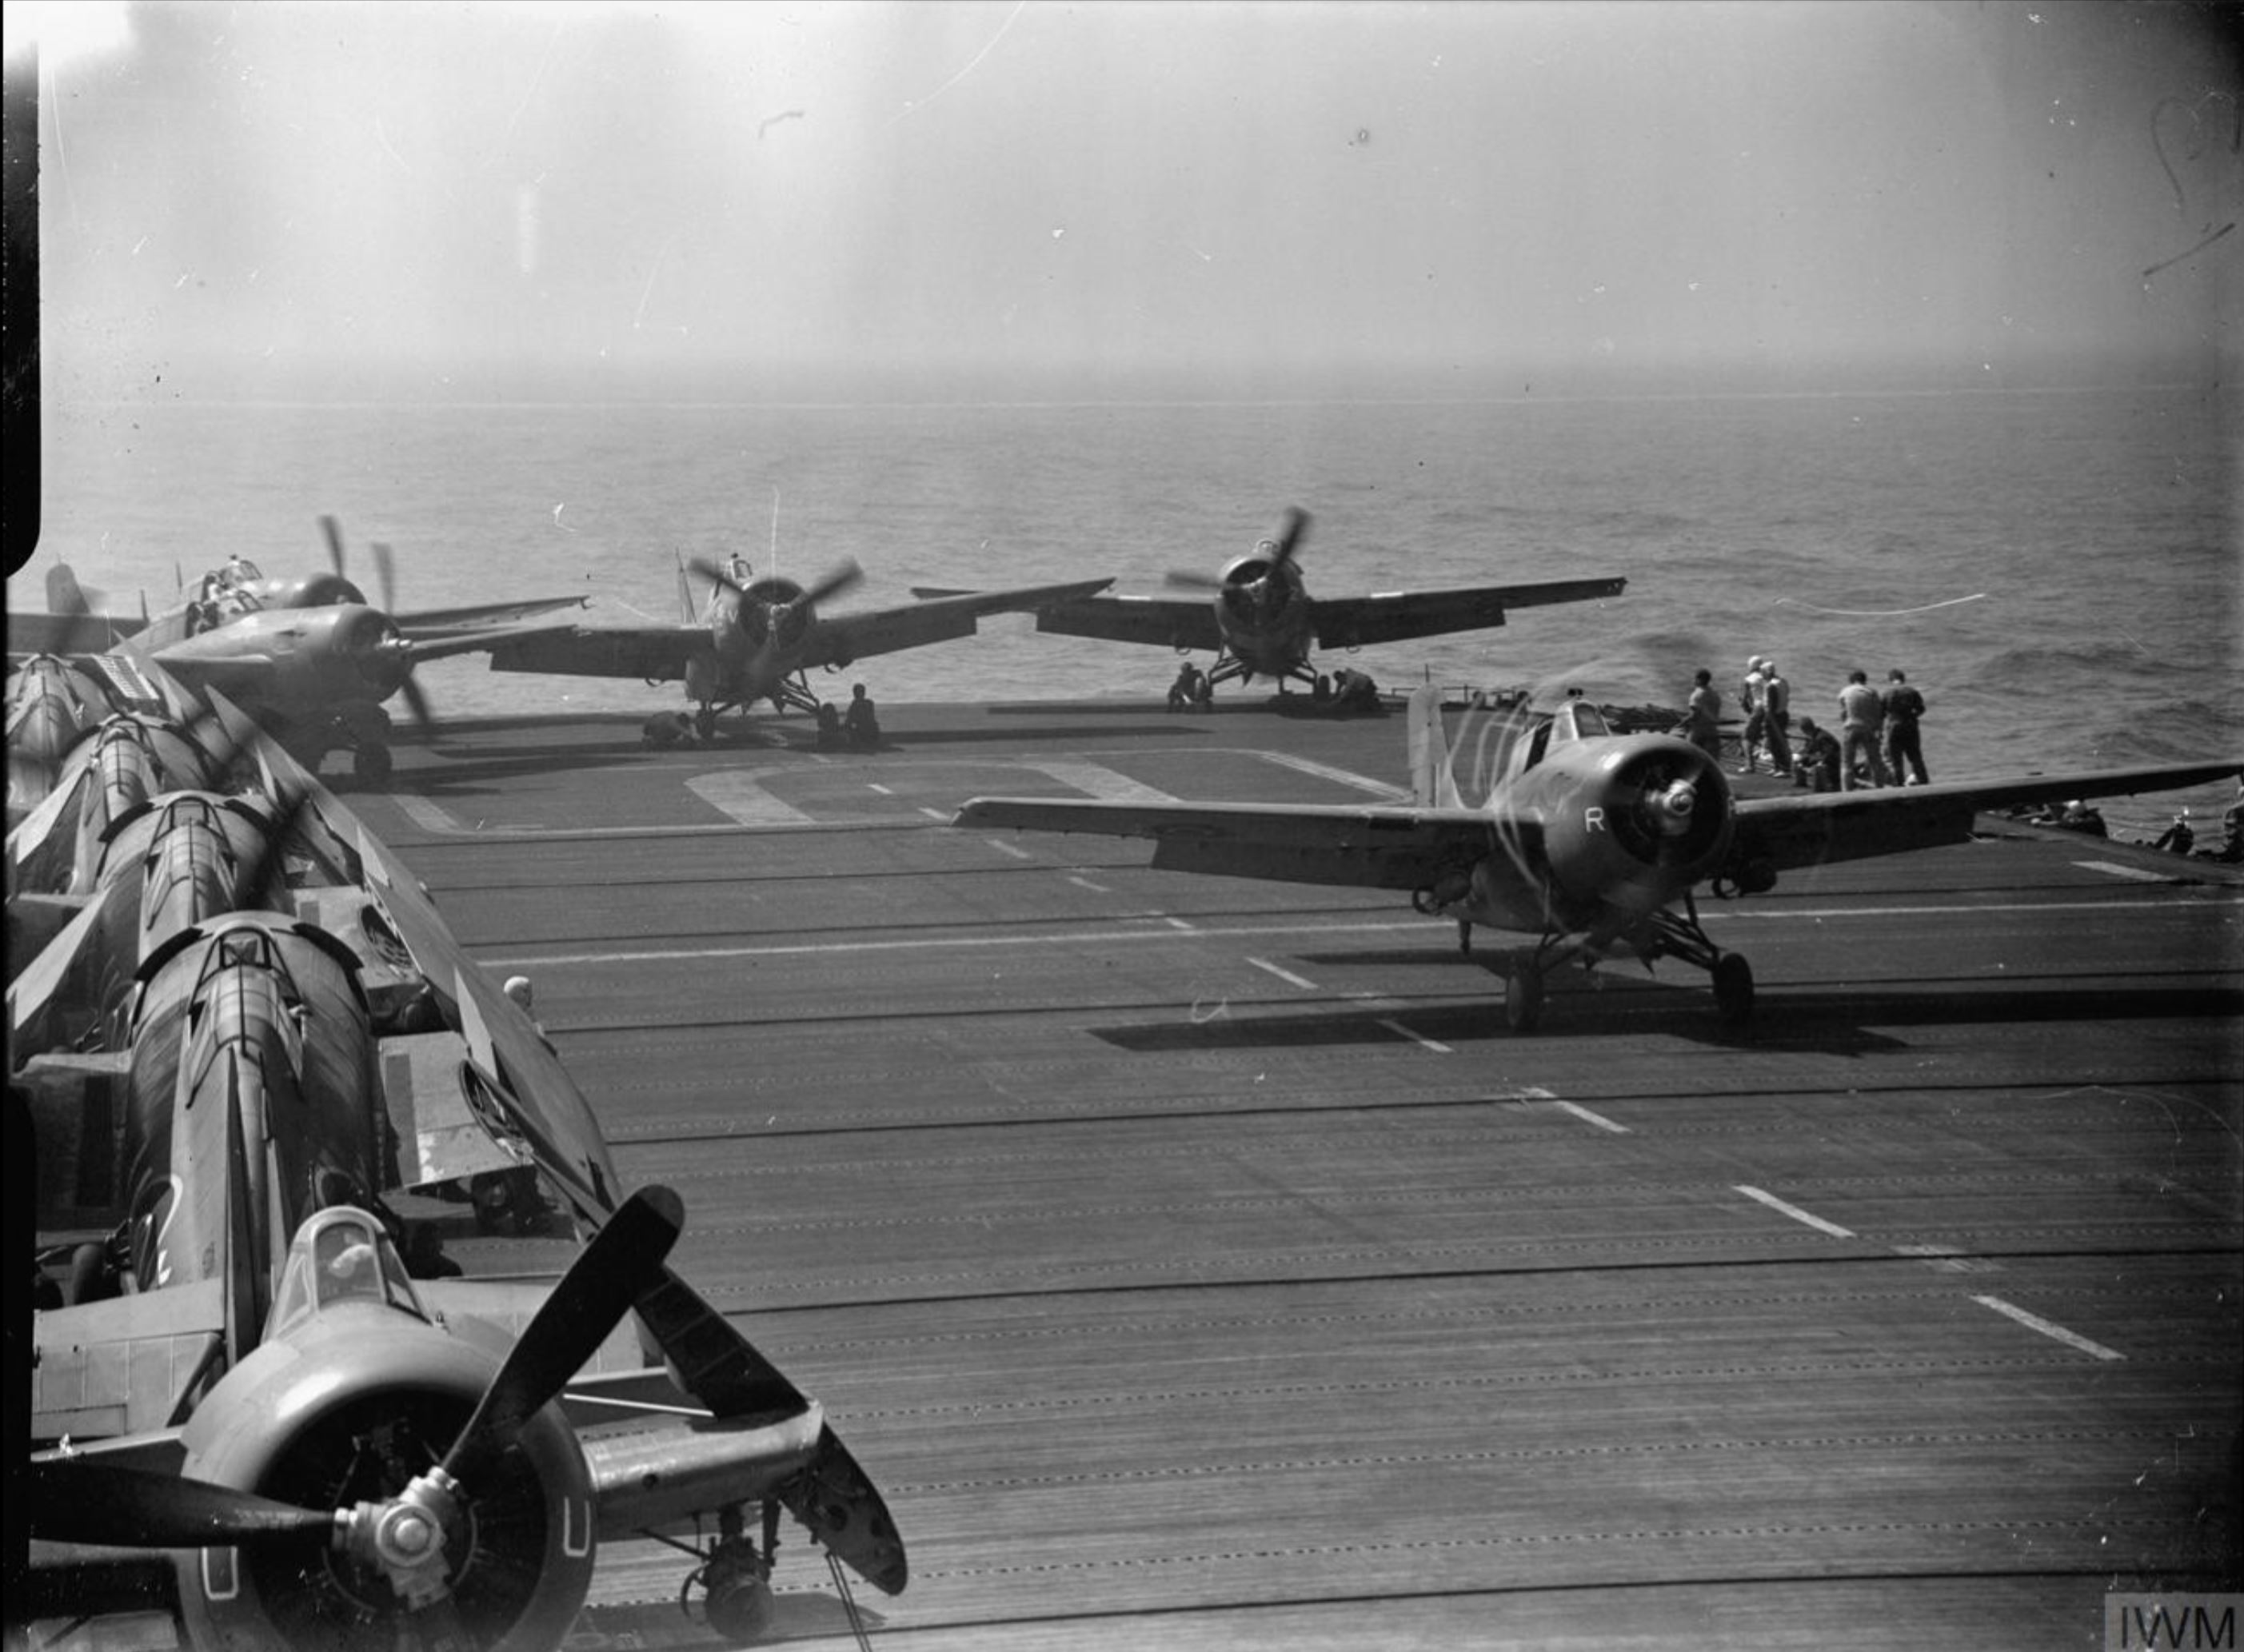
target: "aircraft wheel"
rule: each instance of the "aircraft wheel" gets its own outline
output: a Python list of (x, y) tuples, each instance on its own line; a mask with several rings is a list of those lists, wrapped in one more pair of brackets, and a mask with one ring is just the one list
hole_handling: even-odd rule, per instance
[(342, 714), (341, 719), (354, 743), (361, 745), (376, 744), (386, 740), (394, 729), (393, 719), (383, 706), (368, 703), (359, 703), (348, 706)]
[(387, 746), (377, 743), (359, 745), (355, 752), (353, 768), (354, 777), (358, 783), (368, 788), (379, 788), (387, 785), (391, 777), (393, 767), (392, 754)]
[(1531, 967), (1522, 966), (1511, 971), (1507, 976), (1504, 1005), (1506, 1022), (1510, 1031), (1531, 1034), (1538, 1026), (1544, 1001), (1544, 985), (1540, 974)]
[(713, 1582), (704, 1606), (708, 1627), (732, 1644), (747, 1646), (765, 1637), (772, 1628), (775, 1601), (768, 1583), (751, 1574), (742, 1574)]
[(1748, 961), (1739, 953), (1724, 953), (1718, 957), (1712, 970), (1713, 988), (1718, 1009), (1725, 1022), (1738, 1025), (1749, 1018), (1754, 1006), (1754, 992), (1753, 975)]

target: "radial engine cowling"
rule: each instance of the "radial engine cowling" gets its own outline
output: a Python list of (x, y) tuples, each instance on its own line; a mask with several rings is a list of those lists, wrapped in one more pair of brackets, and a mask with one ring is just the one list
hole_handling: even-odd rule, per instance
[[(443, 1534), (444, 1598), (417, 1608), (402, 1599), (388, 1570), (335, 1545), (323, 1534), (253, 1547), (179, 1551), (179, 1601), (192, 1645), (292, 1652), (382, 1652), (449, 1643), (489, 1652), (521, 1652), (561, 1645), (587, 1595), (593, 1566), (595, 1516), (589, 1473), (575, 1435), (550, 1405), (461, 1494)], [(348, 1314), (327, 1313), (302, 1338), (269, 1340), (236, 1366), (198, 1408), (184, 1433), (186, 1474), (308, 1507), (347, 1510), (393, 1499), (444, 1458), (498, 1367), (505, 1345), (470, 1320), (450, 1331), (388, 1318), (382, 1338), (333, 1334)]]
[(1651, 911), (1673, 900), (1720, 863), (1732, 833), (1732, 794), (1717, 763), (1695, 746), (1669, 736), (1650, 736), (1617, 745), (1602, 745), (1585, 772), (1572, 777), (1565, 803), (1547, 812), (1543, 840), (1552, 878), (1576, 901), (1599, 900), (1629, 910)]
[(752, 645), (758, 648), (773, 647), (787, 651), (801, 645), (814, 616), (803, 587), (791, 579), (772, 577), (758, 580), (747, 587), (740, 612), (741, 629)]

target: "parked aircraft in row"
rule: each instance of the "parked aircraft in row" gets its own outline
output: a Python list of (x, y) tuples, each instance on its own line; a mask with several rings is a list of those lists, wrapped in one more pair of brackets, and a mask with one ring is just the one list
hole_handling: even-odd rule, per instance
[[(9, 925), (11, 1091), (34, 1122), (44, 1302), (30, 1330), (30, 1460), (10, 1501), (10, 1527), (30, 1534), (31, 1570), (10, 1599), (10, 1618), (85, 1617), (167, 1603), (193, 1648), (558, 1649), (574, 1628), (604, 1541), (648, 1534), (679, 1547), (711, 1627), (738, 1641), (770, 1628), (772, 1561), (784, 1512), (841, 1564), (889, 1593), (906, 1584), (906, 1554), (887, 1508), (821, 1412), (666, 1263), (685, 1217), (668, 1189), (626, 1187), (588, 1105), (533, 1022), (464, 953), (405, 865), (217, 690), (206, 714), (152, 664), (150, 691), (97, 725), (71, 793), (16, 850)], [(584, 1241), (556, 1285), (465, 1277), (448, 1253), (449, 1195)], [(63, 826), (75, 810), (106, 821), (93, 837)]]
[(1754, 981), (1746, 958), (1716, 945), (1700, 921), (1695, 896), (1701, 884), (1732, 895), (1767, 893), (1785, 870), (1964, 841), (1978, 812), (2015, 806), (2177, 789), (2221, 780), (2244, 770), (2236, 759), (1976, 782), (1744, 799), (1734, 796), (1718, 763), (1694, 745), (1667, 734), (1613, 735), (1595, 706), (1577, 699), (1504, 730), (1487, 796), (1470, 804), (1459, 792), (1437, 689), (1416, 693), (1409, 711), (1412, 804), (1389, 806), (1137, 802), (1040, 798), (972, 799), (956, 814), (957, 825), (1152, 839), (1155, 868), (1302, 883), (1359, 886), (1408, 892), (1414, 910), (1455, 920), (1466, 948), (1475, 925), (1528, 935), (1534, 943), (1508, 958), (1505, 1013), (1512, 1029), (1531, 1031), (1540, 1021), (1547, 973), (1570, 961), (1590, 967), (1612, 956), (1675, 957), (1709, 973), (1718, 1008), (1734, 1022), (1751, 1014)]

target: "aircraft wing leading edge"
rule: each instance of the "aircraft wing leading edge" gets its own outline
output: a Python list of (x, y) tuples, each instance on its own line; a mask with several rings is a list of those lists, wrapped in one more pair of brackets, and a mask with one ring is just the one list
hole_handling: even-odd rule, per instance
[(804, 665), (845, 664), (855, 659), (973, 635), (979, 617), (997, 613), (1040, 610), (1045, 605), (1087, 597), (1112, 583), (1111, 579), (1096, 579), (992, 591), (957, 592), (886, 609), (821, 617), (815, 637), (803, 661)]
[[(1534, 816), (1470, 809), (1184, 803), (1158, 806), (1111, 800), (977, 797), (960, 808), (954, 825), (1151, 839), (1156, 842), (1155, 867), (1294, 882), (1414, 890), (1429, 885), (1432, 872), (1469, 865), (1500, 840), (1507, 855), (1534, 857), (1543, 826)], [(2244, 764), (2230, 760), (2070, 774), (1743, 800), (1735, 806), (1735, 858), (1767, 860), (1778, 871), (1964, 841), (1977, 813), (2015, 806), (2179, 789), (2234, 778)]]
[(1964, 841), (1977, 813), (2072, 799), (2132, 795), (2215, 783), (2234, 777), (2244, 765), (2233, 761), (2146, 766), (2090, 773), (2023, 777), (1991, 782), (1944, 782), (1924, 786), (1875, 788), (1740, 800), (1735, 809), (1737, 849), (1747, 856), (1766, 855), (1776, 871)]
[(1226, 644), (1212, 603), (1204, 596), (1187, 599), (1148, 596), (1101, 596), (1053, 603), (1038, 610), (1037, 629), (1042, 632), (1166, 647), (1181, 651), (1220, 651)]
[(1366, 646), (1446, 633), (1502, 626), (1509, 609), (1594, 600), (1620, 596), (1627, 585), (1625, 577), (1570, 580), (1446, 590), (1385, 593), (1354, 597), (1316, 599), (1313, 609), (1318, 646), (1328, 650)]
[(1437, 870), (1469, 862), (1489, 849), (1493, 822), (1486, 813), (1469, 809), (1221, 804), (1149, 805), (1109, 800), (977, 797), (959, 809), (954, 825), (1151, 839), (1157, 846), (1152, 863), (1156, 867), (1286, 881), (1409, 890), (1425, 886)]

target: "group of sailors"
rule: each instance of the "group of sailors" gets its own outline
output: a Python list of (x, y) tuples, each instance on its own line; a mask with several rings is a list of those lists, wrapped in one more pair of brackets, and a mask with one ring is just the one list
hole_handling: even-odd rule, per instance
[[(1375, 680), (1369, 674), (1349, 667), (1329, 675), (1316, 674), (1312, 689), (1312, 703), (1336, 712), (1382, 712), (1386, 709)], [(1214, 675), (1203, 671), (1189, 658), (1183, 661), (1167, 691), (1166, 705), (1169, 711), (1212, 712)]]
[[(2157, 839), (2135, 840), (2144, 847), (2227, 864), (2244, 864), (2244, 779), (2240, 779), (2236, 798), (2222, 813), (2222, 839), (2217, 845), (2201, 849), (2196, 847), (2197, 837), (2187, 807), (2180, 810)], [(2108, 839), (2110, 832), (2099, 811), (2085, 801), (2078, 799), (2024, 813), (2023, 818), (2035, 824), (2054, 826)]]
[[(1890, 671), (1883, 691), (1869, 686), (1866, 671), (1854, 669), (1837, 696), (1839, 731), (1835, 733), (1808, 716), (1800, 718), (1797, 748), (1792, 738), (1791, 687), (1770, 657), (1753, 656), (1739, 687), (1739, 706), (1744, 716), (1740, 773), (1754, 773), (1765, 759), (1772, 774), (1790, 777), (1796, 786), (1822, 792), (1894, 785), (1929, 785), (1930, 776), (1923, 752), (1920, 724), (1928, 708), (1924, 698), (1899, 667)], [(1720, 761), (1722, 699), (1708, 669), (1697, 670), (1681, 733)]]

